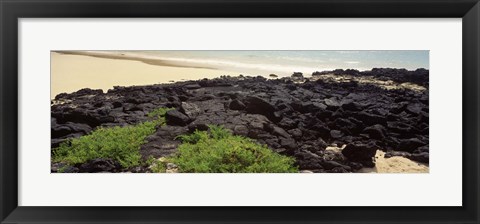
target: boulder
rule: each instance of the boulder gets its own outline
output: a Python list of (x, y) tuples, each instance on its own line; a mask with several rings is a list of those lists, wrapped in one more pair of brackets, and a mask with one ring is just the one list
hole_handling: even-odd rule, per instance
[(386, 122), (386, 117), (363, 111), (358, 113), (357, 113), (354, 115), (356, 119), (360, 120), (361, 121), (365, 124), (368, 125), (381, 124), (385, 124)]
[(287, 132), (296, 139), (300, 138), (302, 135), (302, 131), (300, 129), (296, 128), (294, 129), (288, 130)]
[(269, 119), (273, 121), (280, 121), (279, 117), (275, 114), (276, 108), (271, 104), (265, 100), (258, 97), (252, 96), (248, 96), (246, 99), (246, 109), (247, 113), (256, 114), (260, 114), (265, 116)]
[(287, 129), (292, 129), (296, 127), (297, 127), (297, 123), (298, 123), (297, 121), (286, 117), (285, 117), (277, 124), (281, 127)]
[(406, 110), (407, 112), (412, 114), (417, 115), (421, 113), (423, 108), (423, 104), (417, 103), (411, 103), (413, 104), (408, 104), (406, 108)]
[(319, 156), (313, 153), (306, 151), (298, 151), (300, 152), (295, 152), (294, 156), (296, 159), (296, 165), (302, 170), (311, 170), (315, 172), (316, 171), (320, 171), (324, 170), (323, 165), (322, 167), (321, 163), (323, 159)]
[(429, 164), (429, 153), (427, 152), (424, 152), (420, 153), (414, 153), (407, 157), (408, 158), (412, 160), (417, 161), (423, 163)]
[(182, 102), (180, 108), (180, 112), (181, 112), (186, 115), (192, 120), (194, 120), (201, 112), (200, 108), (195, 104), (193, 103)]
[(92, 129), (89, 125), (85, 124), (69, 122), (66, 123), (61, 125), (56, 125), (58, 124), (53, 125), (51, 129), (51, 137), (54, 138), (59, 138), (74, 133), (79, 133), (82, 135), (90, 133)]
[(173, 126), (165, 125), (160, 127), (159, 127), (155, 133), (147, 138), (147, 143), (141, 146), (140, 151), (141, 156), (144, 161), (151, 157), (157, 158), (170, 156), (176, 152), (179, 144), (182, 144), (178, 136), (183, 135), (188, 133), (188, 128), (180, 126)]
[(385, 137), (386, 130), (385, 127), (379, 124), (375, 124), (377, 125), (370, 126), (364, 129), (363, 132), (364, 133), (368, 134), (370, 138), (379, 140), (383, 140)]
[(244, 103), (239, 100), (235, 99), (236, 100), (232, 100), (229, 105), (229, 109), (234, 110), (244, 110), (246, 107)]
[(363, 109), (363, 105), (360, 104), (356, 102), (350, 101), (352, 102), (350, 102), (343, 104), (342, 103), (342, 107), (344, 110), (355, 111), (361, 111)]
[(94, 159), (87, 162), (78, 166), (79, 172), (93, 173), (104, 172), (116, 172), (120, 171), (121, 167), (119, 163), (111, 159), (104, 159), (98, 158), (100, 159)]
[(343, 165), (335, 161), (324, 160), (320, 160), (320, 162), (321, 166), (327, 170), (331, 170), (337, 168), (337, 169), (340, 168), (345, 170), (345, 172), (347, 172), (351, 170), (351, 168), (345, 165)]
[(300, 81), (298, 82), (304, 81), (304, 78), (303, 73), (299, 72), (294, 72), (291, 76), (292, 81)]
[(57, 126), (52, 126), (51, 131), (51, 137), (53, 138), (57, 138), (62, 137), (71, 133), (72, 133), (72, 131), (69, 127), (61, 125), (55, 125)]
[(275, 126), (274, 126), (272, 131), (270, 132), (273, 134), (277, 136), (283, 137), (286, 138), (290, 138), (291, 136), (283, 129), (279, 127)]
[(78, 173), (79, 171), (80, 170), (76, 167), (68, 165), (64, 163), (52, 163), (51, 166), (51, 172), (54, 173)]
[(297, 144), (294, 139), (290, 138), (280, 138), (280, 146), (289, 150), (295, 150), (297, 148)]
[(427, 144), (417, 138), (409, 138), (411, 139), (407, 139), (400, 141), (400, 143), (397, 149), (395, 150), (399, 151), (412, 152), (416, 150), (420, 147), (425, 145)]
[(422, 146), (418, 148), (416, 148), (418, 149), (413, 152), (416, 153), (429, 152), (429, 145), (424, 145), (426, 146)]
[(342, 105), (340, 103), (335, 97), (330, 97), (332, 98), (328, 98), (323, 101), (325, 101), (325, 105), (331, 110), (335, 110)]
[(373, 159), (375, 155), (377, 150), (377, 146), (373, 143), (371, 142), (367, 144), (359, 142), (354, 142), (349, 144), (342, 150), (342, 154), (351, 161), (356, 162), (358, 162), (367, 167), (374, 167), (375, 163), (374, 165)]
[(342, 137), (344, 134), (339, 130), (331, 130), (330, 132), (330, 136), (334, 139), (338, 139)]
[(167, 125), (178, 126), (184, 126), (190, 123), (190, 118), (186, 115), (177, 110), (171, 110), (167, 111), (165, 116)]
[(233, 133), (237, 135), (247, 136), (249, 132), (248, 126), (244, 125), (238, 124), (240, 125), (235, 125), (233, 128)]
[(303, 113), (308, 113), (308, 112), (312, 113), (316, 113), (320, 111), (323, 111), (327, 109), (327, 105), (324, 104), (319, 102), (303, 102), (301, 105), (301, 111), (305, 112)]

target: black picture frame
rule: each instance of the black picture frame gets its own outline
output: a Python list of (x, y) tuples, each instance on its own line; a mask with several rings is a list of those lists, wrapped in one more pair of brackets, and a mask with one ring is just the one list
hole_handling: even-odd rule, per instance
[[(0, 0), (1, 29), (0, 82), (0, 160), (0, 223), (479, 223), (479, 168), (480, 160), (478, 151), (479, 123), (479, 103), (480, 5), (478, 0), (280, 0), (140, 0), (120, 0), (116, 1), (100, 0)], [(223, 18), (232, 17), (285, 18), (302, 17), (306, 18), (321, 17), (421, 18), (463, 18), (463, 72), (462, 76), (463, 152), (463, 206), (459, 207), (30, 207), (18, 206), (18, 74), (18, 18), (73, 18), (75, 17), (103, 18), (162, 17), (202, 17)]]

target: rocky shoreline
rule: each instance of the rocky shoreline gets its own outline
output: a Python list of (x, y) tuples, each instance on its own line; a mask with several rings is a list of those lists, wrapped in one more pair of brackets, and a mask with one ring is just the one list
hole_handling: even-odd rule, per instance
[[(145, 86), (115, 87), (106, 93), (101, 90), (83, 89), (70, 94), (59, 94), (52, 100), (51, 113), (51, 146), (53, 150), (69, 138), (76, 138), (87, 134), (98, 127), (124, 126), (136, 124), (149, 120), (147, 113), (161, 107), (176, 108), (166, 113), (166, 125), (157, 128), (154, 134), (146, 138), (147, 142), (141, 147), (140, 152), (144, 160), (150, 157), (161, 158), (173, 154), (180, 143), (176, 136), (198, 130), (207, 130), (211, 124), (224, 126), (235, 134), (248, 137), (266, 145), (275, 152), (295, 158), (296, 164), (302, 172), (322, 172), (335, 173), (356, 172), (363, 167), (375, 167), (375, 154), (379, 149), (385, 152), (385, 157), (400, 156), (425, 164), (429, 164), (429, 110), (428, 79), (429, 71), (424, 69), (409, 71), (402, 69), (373, 69), (372, 71), (360, 72), (356, 70), (340, 70), (313, 73), (311, 77), (305, 77), (300, 73), (295, 73), (289, 78), (268, 79), (261, 77), (225, 77)], [(113, 159), (99, 159), (69, 168), (68, 172), (149, 172), (147, 167), (138, 167), (128, 170), (121, 170)], [(52, 172), (56, 172), (62, 164), (52, 163)], [(340, 150), (326, 150), (335, 146)], [(341, 82), (330, 77), (341, 77)]]

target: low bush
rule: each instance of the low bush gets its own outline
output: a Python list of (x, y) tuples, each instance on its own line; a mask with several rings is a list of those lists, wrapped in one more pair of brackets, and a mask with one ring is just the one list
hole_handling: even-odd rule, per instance
[(109, 158), (118, 161), (123, 168), (128, 168), (141, 165), (140, 146), (145, 143), (145, 138), (155, 132), (155, 126), (165, 124), (165, 114), (168, 108), (159, 108), (147, 114), (155, 120), (141, 123), (136, 125), (121, 127), (98, 128), (88, 135), (73, 139), (63, 143), (59, 147), (54, 149), (52, 160), (55, 162), (65, 162), (71, 165), (84, 163), (92, 159), (101, 158)]
[(240, 136), (233, 135), (227, 130), (222, 127), (214, 126), (209, 126), (209, 132), (205, 131), (196, 131), (192, 134), (179, 136), (182, 141), (178, 148), (178, 153), (170, 159), (172, 162), (179, 166), (181, 172), (208, 173), (279, 173), (298, 172), (298, 168), (294, 166), (294, 159), (274, 152), (266, 146), (257, 143), (250, 139)]

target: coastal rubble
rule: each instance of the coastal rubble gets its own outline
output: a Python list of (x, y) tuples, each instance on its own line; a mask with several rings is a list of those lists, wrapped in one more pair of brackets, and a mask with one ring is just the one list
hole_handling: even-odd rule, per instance
[[(52, 150), (67, 139), (85, 135), (99, 127), (124, 126), (151, 120), (146, 114), (159, 107), (175, 108), (166, 113), (166, 125), (158, 128), (154, 134), (146, 138), (147, 143), (142, 146), (140, 151), (143, 159), (164, 157), (176, 152), (176, 148), (180, 142), (175, 137), (198, 130), (207, 130), (210, 124), (221, 125), (238, 135), (249, 137), (279, 153), (294, 157), (299, 168), (305, 172), (329, 172), (334, 173), (355, 172), (362, 168), (375, 166), (375, 153), (379, 150), (386, 152), (385, 157), (399, 156), (423, 163), (429, 164), (429, 147), (428, 70), (422, 69), (411, 71), (400, 69), (375, 69), (365, 72), (353, 70), (337, 70), (329, 72), (317, 72), (308, 78), (296, 72), (293, 77), (274, 79), (267, 79), (263, 77), (225, 77), (145, 86), (115, 87), (105, 93), (101, 90), (83, 89), (70, 94), (64, 93), (57, 95), (51, 105), (51, 116)], [(76, 166), (69, 171), (76, 172), (119, 172), (119, 167), (116, 161), (100, 159)], [(386, 88), (384, 83), (378, 85), (374, 82), (357, 81), (365, 77), (376, 80), (387, 81), (396, 88)], [(339, 77), (357, 77), (353, 79), (337, 81), (329, 78), (332, 74)], [(332, 145), (346, 146), (339, 150), (325, 150)], [(415, 84), (416, 88), (409, 88), (405, 83)], [(52, 164), (52, 171), (57, 170), (58, 164)], [(136, 168), (139, 173), (146, 168)]]

